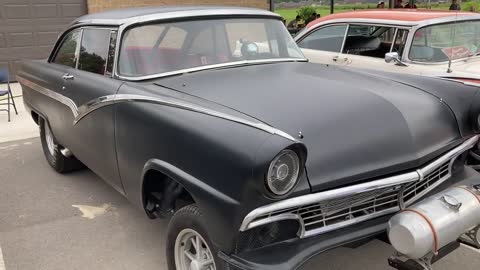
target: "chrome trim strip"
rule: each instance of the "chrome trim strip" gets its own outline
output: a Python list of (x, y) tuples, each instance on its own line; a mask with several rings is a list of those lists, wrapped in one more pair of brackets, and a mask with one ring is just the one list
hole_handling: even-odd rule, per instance
[[(467, 140), (459, 146), (453, 149), (431, 163), (415, 171), (374, 181), (322, 192), (295, 197), (267, 205), (252, 210), (244, 219), (239, 230), (244, 231), (251, 229), (257, 226), (267, 224), (279, 220), (274, 216), (270, 216), (269, 213), (285, 210), (292, 209), (324, 201), (353, 195), (377, 189), (385, 188), (424, 179), (424, 176), (433, 171), (450, 160), (449, 168), (451, 168), (456, 157), (475, 146), (479, 139), (478, 134)], [(329, 231), (334, 230), (377, 217), (398, 211), (399, 206), (350, 220), (305, 232), (304, 237), (308, 237)], [(414, 202), (452, 176), (449, 174), (444, 177), (408, 201), (408, 205)], [(258, 219), (263, 216), (267, 217)]]
[(297, 141), (294, 137), (280, 130), (270, 126), (260, 121), (256, 122), (239, 117), (224, 113), (201, 106), (168, 97), (159, 98), (140, 95), (123, 94), (104, 96), (91, 101), (83, 105), (79, 109), (79, 113), (74, 121), (74, 125), (78, 123), (84, 117), (97, 109), (117, 103), (128, 102), (140, 102), (156, 104), (182, 109), (204, 114), (234, 122), (255, 128), (269, 133), (278, 135), (295, 142)]
[(284, 214), (273, 216), (268, 220), (260, 220), (252, 222), (252, 228), (267, 224), (273, 222), (275, 222), (285, 220), (297, 220), (300, 226), (298, 233), (297, 233), (300, 238), (303, 238), (305, 235), (305, 228), (303, 220), (299, 215), (290, 213), (284, 213)]
[(203, 9), (201, 9), (182, 11), (160, 11), (157, 13), (146, 15), (140, 15), (132, 17), (127, 17), (123, 19), (89, 19), (89, 15), (84, 16), (73, 22), (73, 25), (78, 24), (93, 24), (114, 25), (131, 24), (150, 21), (156, 21), (176, 19), (186, 19), (200, 17), (213, 17), (211, 18), (227, 16), (246, 16), (244, 17), (255, 16), (268, 17), (280, 19), (282, 17), (275, 13), (266, 10), (247, 8), (211, 8), (207, 6)]
[(77, 106), (74, 101), (54, 91), (37, 84), (19, 75), (15, 75), (18, 82), (28, 87), (33, 90), (38, 92), (51, 98), (65, 105), (70, 108), (70, 109), (75, 118), (78, 114), (78, 110)]
[(246, 60), (224, 63), (208, 65), (179, 70), (177, 70), (161, 73), (149, 75), (141, 76), (128, 76), (118, 75), (119, 79), (131, 81), (137, 81), (164, 77), (194, 72), (205, 70), (216, 69), (227, 67), (243, 66), (250, 65), (269, 64), (283, 62), (308, 62), (308, 60), (304, 58), (280, 58), (276, 59), (266, 59), (250, 60)]
[(41, 86), (18, 75), (17, 76), (17, 80), (22, 84), (34, 90), (60, 102), (70, 108), (74, 117), (73, 125), (75, 125), (82, 119), (89, 114), (100, 108), (122, 102), (142, 102), (163, 105), (182, 109), (204, 114), (234, 122), (255, 128), (271, 134), (280, 136), (294, 142), (298, 142), (294, 137), (285, 132), (260, 121), (256, 122), (232, 115), (224, 113), (204, 107), (182, 101), (177, 99), (166, 97), (159, 98), (140, 95), (124, 94), (109, 95), (100, 97), (92, 100), (78, 107), (77, 106), (74, 101), (56, 92)]
[(239, 231), (244, 231), (253, 228), (251, 225), (254, 220), (258, 217), (273, 212), (291, 208), (295, 208), (315, 203), (322, 201), (329, 200), (352, 195), (369, 191), (387, 187), (398, 184), (408, 183), (419, 179), (417, 172), (411, 172), (404, 174), (390, 177), (374, 181), (332, 190), (295, 197), (260, 207), (252, 211), (245, 217)]

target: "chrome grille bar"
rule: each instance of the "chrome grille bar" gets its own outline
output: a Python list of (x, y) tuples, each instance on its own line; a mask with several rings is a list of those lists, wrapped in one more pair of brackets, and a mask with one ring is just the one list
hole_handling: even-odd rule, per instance
[(453, 163), (457, 157), (474, 146), (478, 141), (478, 135), (467, 140), (459, 146), (418, 170), (382, 179), (332, 190), (296, 197), (260, 207), (251, 211), (244, 219), (239, 231), (245, 231), (255, 227), (286, 219), (293, 219), (298, 221), (300, 225), (299, 236), (301, 238), (312, 236), (341, 228), (381, 216), (399, 211), (401, 206), (400, 200), (406, 208), (442, 183), (451, 177)]

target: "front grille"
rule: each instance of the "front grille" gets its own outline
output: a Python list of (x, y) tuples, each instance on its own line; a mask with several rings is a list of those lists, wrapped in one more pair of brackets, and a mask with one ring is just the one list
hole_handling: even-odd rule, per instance
[(450, 177), (450, 160), (441, 165), (436, 169), (419, 180), (405, 184), (401, 184), (365, 192), (349, 196), (324, 201), (295, 208), (272, 212), (258, 217), (258, 219), (266, 218), (286, 213), (295, 214), (301, 217), (306, 235), (314, 233), (325, 232), (333, 230), (339, 227), (334, 225), (339, 225), (380, 213), (391, 212), (391, 210), (397, 211), (400, 207), (399, 202), (400, 195), (403, 195), (403, 202), (407, 205), (430, 190), (439, 183)]
[(424, 167), (412, 172), (367, 183), (304, 196), (295, 198), (258, 208), (245, 218), (241, 230), (245, 230), (284, 218), (295, 219), (301, 224), (300, 237), (306, 237), (338, 229), (353, 224), (384, 215), (396, 212), (403, 207), (407, 207), (451, 177), (454, 161), (463, 153), (474, 146), (478, 140), (477, 136), (473, 138)]
[(329, 226), (351, 220), (371, 215), (377, 213), (381, 213), (392, 209), (396, 210), (400, 207), (399, 202), (400, 195), (403, 194), (403, 202), (407, 205), (413, 200), (429, 191), (431, 187), (451, 176), (450, 175), (449, 165), (450, 161), (447, 161), (438, 168), (421, 179), (412, 183), (397, 185), (381, 189), (342, 198), (322, 202), (295, 209), (292, 213), (298, 214), (303, 220), (306, 233), (316, 230), (327, 231)]

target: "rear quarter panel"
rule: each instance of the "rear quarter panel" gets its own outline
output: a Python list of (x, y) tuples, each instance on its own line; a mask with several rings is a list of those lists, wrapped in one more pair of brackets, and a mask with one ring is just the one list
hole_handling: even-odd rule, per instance
[[(71, 130), (71, 123), (73, 123), (74, 115), (69, 107), (46, 95), (39, 92), (29, 85), (22, 83), (21, 77), (41, 87), (43, 87), (60, 94), (62, 85), (60, 83), (61, 77), (65, 72), (66, 67), (49, 63), (45, 60), (35, 60), (33, 61), (25, 61), (21, 63), (17, 73), (22, 89), (24, 102), (34, 111), (43, 117), (47, 119), (53, 132), (55, 135), (56, 139), (60, 144), (64, 144), (68, 137), (68, 131)], [(69, 126), (65, 125), (69, 122)]]

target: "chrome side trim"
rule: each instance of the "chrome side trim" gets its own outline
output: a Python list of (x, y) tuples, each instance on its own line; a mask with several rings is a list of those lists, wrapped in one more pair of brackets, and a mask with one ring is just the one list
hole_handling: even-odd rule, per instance
[(305, 235), (305, 228), (303, 220), (299, 215), (290, 213), (284, 213), (284, 214), (273, 216), (268, 220), (260, 220), (252, 222), (252, 228), (270, 223), (285, 220), (294, 220), (298, 221), (299, 225), (299, 230), (296, 234), (302, 239)]
[(311, 204), (322, 201), (329, 200), (352, 195), (382, 188), (388, 187), (393, 185), (407, 183), (418, 180), (418, 174), (414, 172), (404, 174), (390, 177), (370, 182), (322, 192), (292, 198), (281, 201), (260, 207), (252, 211), (245, 217), (239, 231), (244, 231), (253, 228), (252, 223), (257, 217), (268, 214), (269, 213), (291, 208), (295, 208)]
[(279, 58), (277, 59), (266, 59), (250, 60), (246, 60), (231, 62), (217, 64), (207, 65), (185, 69), (180, 70), (176, 70), (162, 73), (155, 74), (142, 76), (128, 76), (118, 75), (118, 78), (123, 80), (134, 81), (146, 80), (148, 79), (159, 78), (188, 73), (206, 70), (217, 69), (221, 68), (251, 65), (269, 64), (283, 62), (308, 62), (308, 60), (304, 58)]
[(75, 117), (74, 124), (76, 124), (84, 117), (97, 109), (117, 103), (128, 102), (140, 102), (156, 104), (177, 108), (204, 114), (234, 122), (255, 128), (266, 132), (272, 134), (278, 135), (292, 141), (296, 142), (297, 140), (292, 136), (280, 130), (270, 126), (260, 121), (256, 122), (232, 115), (224, 113), (204, 107), (182, 101), (177, 99), (166, 97), (159, 98), (140, 95), (123, 94), (104, 96), (91, 101), (79, 108), (79, 114)]
[(74, 101), (54, 91), (44, 87), (29, 80), (19, 75), (16, 76), (18, 82), (28, 87), (33, 90), (38, 92), (51, 98), (65, 105), (70, 108), (70, 109), (75, 118), (78, 114), (78, 110), (77, 106)]
[[(479, 139), (478, 134), (467, 140), (459, 146), (453, 149), (429, 164), (415, 171), (403, 174), (369, 182), (307, 195), (291, 198), (257, 208), (250, 212), (244, 219), (239, 230), (244, 231), (251, 229), (257, 226), (279, 221), (279, 218), (270, 214), (274, 212), (283, 211), (300, 207), (328, 200), (340, 198), (370, 191), (422, 180), (424, 176), (433, 171), (450, 160), (449, 168), (451, 168), (456, 157), (475, 146)], [(398, 211), (399, 206), (367, 215), (361, 217), (305, 232), (303, 237), (308, 237), (341, 228), (377, 217)], [(452, 175), (448, 174), (437, 182), (426, 189), (408, 201), (408, 205), (423, 197), (427, 193), (448, 179)]]
[(243, 16), (247, 17), (252, 16), (257, 16), (281, 19), (280, 15), (266, 10), (246, 8), (231, 8), (227, 7), (223, 8), (209, 8), (207, 5), (205, 8), (185, 11), (160, 11), (156, 13), (145, 15), (140, 15), (131, 17), (127, 16), (123, 19), (106, 19), (90, 18), (95, 16), (87, 15), (79, 18), (72, 24), (94, 24), (115, 25), (130, 24), (142, 22), (167, 20), (178, 19), (188, 19), (202, 17), (212, 18), (226, 16)]
[(204, 114), (234, 122), (255, 128), (264, 131), (273, 135), (278, 135), (294, 142), (298, 142), (295, 138), (287, 133), (260, 121), (256, 122), (232, 115), (224, 113), (204, 107), (182, 101), (177, 99), (166, 97), (159, 98), (140, 95), (123, 94), (109, 95), (100, 97), (92, 100), (78, 107), (77, 106), (74, 101), (56, 92), (41, 86), (18, 75), (17, 76), (17, 80), (22, 84), (34, 90), (60, 102), (70, 108), (74, 117), (73, 125), (75, 125), (82, 119), (89, 114), (100, 108), (122, 102), (142, 102), (163, 105), (182, 109)]

